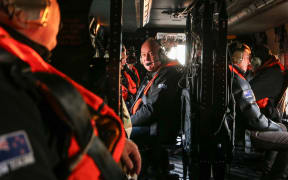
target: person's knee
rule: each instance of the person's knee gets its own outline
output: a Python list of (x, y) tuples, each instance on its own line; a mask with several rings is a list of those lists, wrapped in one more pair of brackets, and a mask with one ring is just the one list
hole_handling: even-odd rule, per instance
[(287, 132), (287, 129), (285, 125), (281, 123), (278, 123), (280, 126), (282, 130), (282, 131)]

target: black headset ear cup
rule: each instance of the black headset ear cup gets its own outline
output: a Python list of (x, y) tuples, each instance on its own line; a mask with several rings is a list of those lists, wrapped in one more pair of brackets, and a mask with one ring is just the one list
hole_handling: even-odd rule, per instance
[(251, 58), (251, 64), (254, 70), (255, 69), (256, 69), (262, 65), (262, 61), (259, 57), (253, 56), (255, 57)]

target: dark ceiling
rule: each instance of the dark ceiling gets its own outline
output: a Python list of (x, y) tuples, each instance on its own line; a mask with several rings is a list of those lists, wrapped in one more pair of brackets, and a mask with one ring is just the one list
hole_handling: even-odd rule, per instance
[[(288, 22), (288, 0), (226, 0), (228, 17), (228, 32), (231, 34), (241, 34), (264, 31), (271, 28), (276, 27), (283, 24)], [(171, 15), (163, 13), (183, 8), (185, 8), (196, 0), (157, 0), (153, 0), (151, 11), (150, 21), (147, 25), (147, 27), (152, 28), (185, 28), (185, 24), (186, 22), (185, 17), (180, 17), (176, 18)]]
[[(274, 27), (284, 24), (288, 22), (288, 0), (226, 0), (228, 16), (228, 32), (231, 34), (242, 34), (256, 32), (261, 32)], [(183, 29), (185, 28), (186, 18), (183, 16), (174, 16), (169, 13), (178, 10), (183, 10), (196, 0), (152, 0), (152, 3), (149, 23), (144, 27), (151, 28), (160, 28)], [(134, 32), (138, 28), (142, 27), (143, 17), (143, 6), (144, 0), (123, 0), (123, 31)], [(96, 0), (96, 15), (105, 25), (109, 24), (109, 8), (110, 0)]]

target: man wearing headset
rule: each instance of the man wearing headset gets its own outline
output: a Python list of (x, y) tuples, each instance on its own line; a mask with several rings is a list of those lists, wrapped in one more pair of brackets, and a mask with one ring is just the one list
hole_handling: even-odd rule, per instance
[[(148, 72), (137, 92), (136, 99), (131, 109), (132, 132), (131, 137), (139, 147), (144, 146), (151, 148), (154, 152), (151, 152), (149, 162), (159, 167), (156, 167), (154, 168), (159, 176), (162, 173), (163, 167), (159, 164), (164, 163), (160, 155), (155, 152), (159, 150), (159, 145), (167, 144), (175, 142), (180, 124), (180, 97), (178, 94), (178, 82), (180, 78), (179, 65), (178, 61), (172, 61), (167, 58), (162, 51), (160, 44), (153, 38), (149, 38), (142, 44), (141, 51), (141, 63)], [(159, 180), (164, 177), (158, 177)]]
[(248, 82), (244, 76), (247, 70), (250, 63), (250, 57), (251, 51), (249, 47), (245, 44), (240, 44), (240, 46), (235, 48), (232, 57), (232, 61), (233, 65), (228, 65), (231, 72), (232, 90), (232, 94), (235, 100), (236, 114), (236, 136), (242, 139), (244, 138), (244, 131), (247, 130), (250, 134), (252, 144), (255, 148), (259, 148), (265, 150), (273, 150), (278, 151), (277, 157), (272, 167), (272, 170), (267, 174), (263, 176), (263, 179), (278, 180), (287, 178), (288, 174), (288, 134), (286, 129), (283, 124), (277, 124), (260, 112), (260, 110), (256, 102), (254, 94)]
[[(1, 81), (0, 92), (0, 117), (1, 121), (0, 140), (0, 178), (9, 179), (79, 179), (92, 180), (100, 178), (100, 174), (107, 179), (115, 175), (112, 171), (101, 174), (108, 166), (102, 161), (100, 168), (99, 158), (112, 159), (110, 166), (114, 167), (114, 160), (122, 160), (130, 172), (139, 174), (141, 161), (136, 145), (125, 138), (121, 121), (112, 109), (103, 103), (103, 100), (80, 85), (67, 76), (45, 62), (49, 57), (50, 52), (57, 44), (56, 37), (59, 29), (60, 19), (60, 13), (57, 0), (0, 0), (0, 77)], [(97, 127), (99, 123), (111, 123), (111, 132), (115, 132), (105, 144), (113, 156), (113, 160), (102, 145), (105, 157), (95, 154), (95, 145), (98, 141), (97, 135), (102, 134), (101, 138), (105, 137)], [(69, 112), (75, 115), (71, 116)], [(71, 111), (74, 107), (78, 107)]]
[(277, 104), (281, 97), (284, 83), (284, 66), (280, 62), (280, 60), (271, 54), (270, 50), (266, 47), (262, 45), (257, 45), (254, 50), (254, 58), (258, 57), (261, 61), (260, 66), (255, 69), (255, 74), (252, 80), (249, 82), (254, 93), (255, 93), (255, 97), (258, 105), (263, 113), (274, 121), (277, 122), (281, 122), (281, 115), (276, 108)]

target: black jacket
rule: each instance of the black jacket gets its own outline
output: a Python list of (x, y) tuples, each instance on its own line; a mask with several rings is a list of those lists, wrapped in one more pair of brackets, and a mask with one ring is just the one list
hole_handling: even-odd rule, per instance
[(284, 80), (284, 76), (280, 67), (277, 63), (273, 65), (264, 67), (257, 71), (255, 77), (249, 82), (253, 91), (255, 95), (256, 101), (266, 98), (270, 99), (269, 100), (268, 103), (265, 107), (261, 108), (261, 112), (265, 114), (265, 116), (271, 118), (275, 121), (279, 121), (279, 116), (275, 108), (280, 97), (282, 91)]
[(157, 137), (161, 143), (166, 143), (175, 140), (177, 134), (180, 126), (180, 97), (178, 85), (178, 82), (181, 76), (179, 69), (180, 65), (175, 66), (163, 67), (160, 71), (158, 76), (155, 80), (148, 92), (146, 96), (143, 94), (143, 90), (146, 86), (149, 81), (155, 73), (147, 75), (140, 86), (137, 93), (135, 102), (141, 97), (143, 101), (139, 108), (135, 114), (131, 116), (131, 119), (133, 127), (148, 127), (150, 131), (149, 135)]
[[(29, 85), (24, 77), (19, 75), (18, 69), (19, 70), (25, 69), (28, 65), (20, 61), (14, 56), (8, 53), (0, 47), (0, 117), (1, 121), (0, 136), (1, 140), (0, 145), (0, 158), (1, 168), (0, 179), (32, 179), (53, 180), (57, 178), (53, 170), (59, 162), (61, 157), (60, 153), (67, 154), (66, 150), (62, 149), (64, 147), (69, 145), (69, 140), (65, 134), (66, 130), (62, 129), (63, 124), (60, 123), (53, 127), (48, 126), (58, 120), (56, 114), (50, 109), (48, 104), (44, 104), (42, 100), (41, 95), (37, 92), (36, 88)], [(20, 41), (34, 48), (42, 57), (46, 57), (50, 53), (45, 48), (27, 39), (16, 32), (12, 31), (8, 32)], [(19, 162), (18, 166), (12, 167), (13, 162)], [(4, 166), (7, 166), (7, 171), (3, 172)], [(51, 128), (53, 129), (54, 133), (51, 133)], [(61, 147), (57, 145), (62, 144)], [(59, 132), (58, 136), (55, 135)], [(39, 108), (41, 105), (42, 109)], [(18, 160), (14, 158), (19, 158)]]
[(255, 100), (256, 100), (253, 92), (248, 82), (244, 77), (244, 73), (237, 66), (233, 66), (234, 69), (230, 66), (232, 82), (232, 93), (234, 97), (236, 106), (236, 130), (238, 127), (241, 128), (250, 130), (265, 131), (281, 131), (281, 130), (280, 126), (269, 119), (262, 114)]

